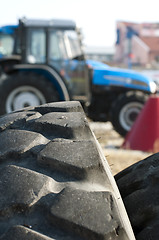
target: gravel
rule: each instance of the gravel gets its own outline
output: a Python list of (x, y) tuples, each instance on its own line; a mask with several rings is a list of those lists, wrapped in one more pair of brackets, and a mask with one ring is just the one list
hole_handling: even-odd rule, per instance
[(113, 176), (127, 167), (151, 155), (153, 153), (140, 151), (132, 150), (128, 150), (122, 149), (122, 144), (124, 140), (124, 138), (119, 135), (113, 128), (112, 124), (109, 122), (104, 123), (98, 122), (89, 122), (91, 128), (95, 135), (101, 146), (112, 171)]

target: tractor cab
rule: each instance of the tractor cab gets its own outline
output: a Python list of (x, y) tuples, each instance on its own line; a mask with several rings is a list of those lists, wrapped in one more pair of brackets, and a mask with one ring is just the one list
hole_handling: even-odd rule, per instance
[(88, 86), (86, 79), (88, 77), (88, 73), (87, 66), (82, 49), (81, 38), (80, 32), (78, 30), (74, 21), (70, 20), (35, 20), (23, 19), (19, 21), (19, 39), (21, 39), (20, 45), (21, 53), (21, 62), (24, 64), (45, 65), (54, 68), (57, 72), (64, 80), (69, 87), (73, 100), (80, 100), (83, 98), (84, 102), (87, 96)]

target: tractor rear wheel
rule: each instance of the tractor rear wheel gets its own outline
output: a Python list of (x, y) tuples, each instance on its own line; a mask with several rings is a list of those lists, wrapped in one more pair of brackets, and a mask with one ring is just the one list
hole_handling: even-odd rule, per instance
[(24, 71), (7, 76), (5, 76), (1, 79), (0, 86), (0, 94), (1, 98), (0, 105), (0, 115), (21, 109), (25, 107), (32, 106), (37, 106), (48, 102), (59, 101), (59, 97), (58, 93), (51, 82), (42, 75), (39, 75), (34, 73), (28, 72), (22, 72)]

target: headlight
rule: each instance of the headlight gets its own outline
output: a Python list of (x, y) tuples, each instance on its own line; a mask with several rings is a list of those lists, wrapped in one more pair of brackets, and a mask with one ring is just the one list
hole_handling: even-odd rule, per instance
[(152, 81), (150, 81), (150, 90), (152, 93), (156, 93), (157, 89), (156, 83)]

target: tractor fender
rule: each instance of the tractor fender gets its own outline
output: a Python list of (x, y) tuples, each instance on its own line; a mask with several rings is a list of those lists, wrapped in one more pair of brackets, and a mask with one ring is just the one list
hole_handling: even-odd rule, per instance
[(39, 74), (42, 74), (51, 81), (57, 90), (60, 96), (60, 100), (67, 101), (71, 100), (70, 99), (70, 94), (67, 86), (64, 80), (58, 73), (56, 70), (49, 66), (44, 65), (40, 65), (22, 64), (14, 65), (14, 70), (23, 71), (31, 71), (35, 72)]

